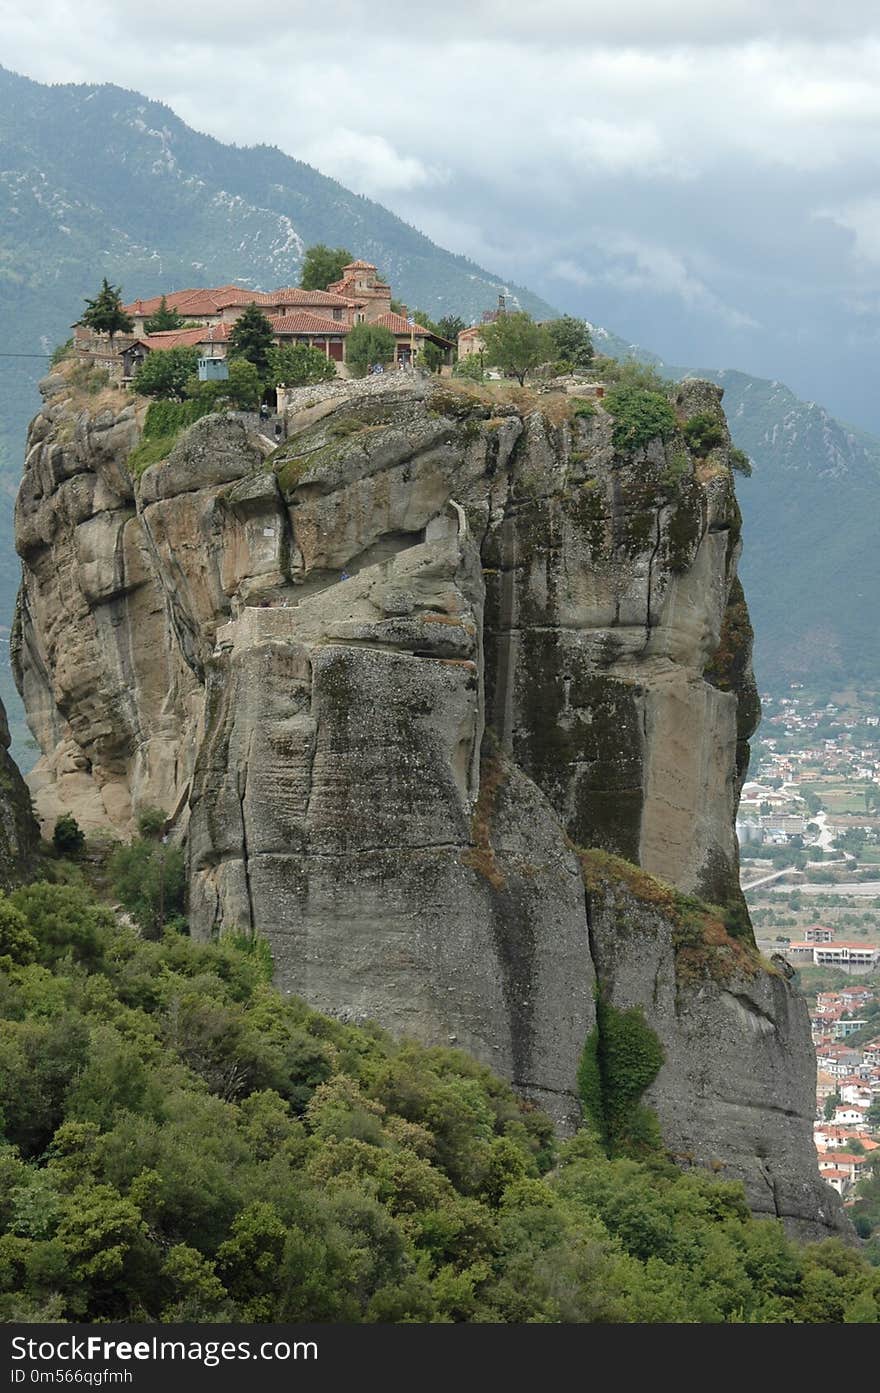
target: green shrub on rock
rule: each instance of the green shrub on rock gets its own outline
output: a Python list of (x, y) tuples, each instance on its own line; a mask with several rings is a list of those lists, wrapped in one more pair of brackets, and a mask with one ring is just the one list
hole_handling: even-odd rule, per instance
[(69, 856), (76, 856), (82, 849), (85, 842), (84, 834), (75, 818), (70, 814), (63, 814), (56, 822), (53, 832), (53, 846), (60, 855)]
[(622, 385), (611, 389), (604, 397), (603, 405), (614, 419), (612, 441), (616, 451), (626, 456), (646, 447), (654, 439), (668, 440), (676, 429), (676, 418), (671, 404), (661, 393), (634, 386)]
[(724, 443), (726, 434), (722, 422), (710, 412), (701, 412), (688, 419), (683, 428), (683, 434), (693, 450), (703, 455), (712, 449)]

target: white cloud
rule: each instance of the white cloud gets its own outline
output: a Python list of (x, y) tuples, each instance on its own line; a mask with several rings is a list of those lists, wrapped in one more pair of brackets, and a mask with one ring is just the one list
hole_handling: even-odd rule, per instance
[(637, 174), (648, 178), (691, 177), (687, 164), (669, 150), (654, 122), (646, 119), (624, 122), (574, 116), (566, 121), (556, 121), (550, 127), (550, 133), (555, 137), (558, 149), (567, 151), (572, 162), (586, 174), (598, 172), (602, 174), (619, 175)]
[(736, 329), (757, 328), (759, 324), (752, 316), (726, 303), (698, 276), (681, 255), (662, 245), (644, 241), (618, 229), (591, 229), (590, 254), (596, 265), (587, 267), (564, 256), (553, 263), (552, 272), (560, 279), (585, 289), (606, 284), (635, 295), (644, 294), (669, 296), (691, 309), (707, 310)]
[(431, 168), (415, 157), (400, 154), (385, 136), (361, 133), (343, 126), (307, 141), (298, 153), (300, 157), (356, 191), (379, 198), (391, 192), (414, 189), (443, 181), (442, 171)]
[(854, 253), (862, 262), (880, 265), (880, 198), (870, 197), (847, 203), (839, 207), (819, 210), (814, 215), (816, 219), (828, 221), (852, 234), (852, 244)]

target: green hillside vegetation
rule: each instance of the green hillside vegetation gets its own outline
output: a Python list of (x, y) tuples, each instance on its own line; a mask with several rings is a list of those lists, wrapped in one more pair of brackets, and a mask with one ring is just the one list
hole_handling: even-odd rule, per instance
[(559, 1145), (546, 1118), (459, 1050), (396, 1043), (375, 1027), (346, 1026), (276, 992), (266, 944), (245, 939), (200, 945), (172, 929), (151, 942), (120, 925), (83, 885), (38, 882), (0, 899), (0, 1319), (162, 1321), (840, 1322), (880, 1319), (880, 1271), (834, 1239), (804, 1250), (787, 1242), (778, 1223), (751, 1219), (740, 1187), (699, 1172), (680, 1173), (655, 1149), (642, 1160), (608, 1156), (590, 1128)]

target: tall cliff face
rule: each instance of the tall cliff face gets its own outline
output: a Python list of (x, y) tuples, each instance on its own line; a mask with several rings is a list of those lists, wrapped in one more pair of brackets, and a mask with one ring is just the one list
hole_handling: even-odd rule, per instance
[[(138, 808), (161, 805), (188, 843), (192, 932), (259, 931), (269, 938), (280, 984), (321, 1008), (430, 1041), (456, 1043), (493, 1065), (570, 1128), (577, 1121), (576, 1074), (583, 1045), (597, 1033), (596, 991), (615, 1010), (639, 1008), (662, 1043), (666, 1061), (647, 1093), (672, 1152), (745, 1181), (752, 1205), (815, 1234), (841, 1222), (833, 1193), (819, 1181), (812, 1150), (809, 1031), (804, 1004), (754, 950), (739, 894), (733, 821), (756, 714), (747, 613), (736, 577), (740, 525), (725, 445), (695, 459), (680, 435), (626, 457), (614, 452), (610, 416), (563, 392), (500, 398), (393, 378), (367, 384), (332, 384), (292, 394), (286, 443), (276, 452), (241, 420), (206, 417), (136, 481), (125, 464), (140, 428), (135, 404), (93, 415), (78, 410), (61, 378), (46, 383), (47, 409), (33, 424), (16, 525), (24, 572), (15, 648), (18, 679), (43, 755), (31, 781), (43, 817), (71, 807), (83, 825), (127, 831)], [(723, 421), (716, 388), (686, 382), (675, 404), (680, 421), (706, 409)], [(709, 912), (682, 894), (723, 907)]]

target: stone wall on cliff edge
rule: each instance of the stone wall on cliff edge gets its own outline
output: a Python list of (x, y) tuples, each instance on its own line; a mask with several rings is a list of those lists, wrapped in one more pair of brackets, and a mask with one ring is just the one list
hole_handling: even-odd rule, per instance
[[(630, 456), (615, 452), (610, 415), (569, 393), (486, 393), (416, 378), (302, 388), (288, 411), (288, 439), (277, 452), (235, 418), (205, 417), (136, 479), (126, 461), (141, 432), (143, 406), (124, 398), (96, 413), (81, 409), (62, 375), (46, 383), (46, 407), (33, 424), (16, 517), (24, 580), (13, 646), (17, 677), (43, 755), (30, 781), (44, 820), (69, 807), (86, 827), (127, 833), (139, 808), (161, 805), (188, 846), (191, 930), (202, 937), (229, 929), (263, 932), (271, 943), (279, 985), (346, 1019), (377, 1019), (397, 1033), (462, 1046), (489, 1063), (570, 1129), (580, 1116), (575, 1080), (582, 1047), (596, 1027), (595, 989), (643, 1010), (667, 1057), (650, 1096), (671, 1149), (745, 1181), (752, 1206), (819, 1234), (843, 1222), (814, 1168), (805, 1016), (787, 981), (757, 957), (739, 892), (734, 818), (757, 712), (747, 615), (736, 577), (740, 527), (718, 390), (706, 383), (681, 383), (675, 405), (679, 422), (704, 409), (718, 416), (724, 443), (695, 456), (680, 432)], [(580, 851), (588, 847), (726, 910), (735, 948), (707, 918), (705, 951), (689, 961), (671, 909), (645, 909), (631, 892), (593, 905)], [(698, 1040), (724, 1041), (710, 1060)]]

